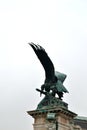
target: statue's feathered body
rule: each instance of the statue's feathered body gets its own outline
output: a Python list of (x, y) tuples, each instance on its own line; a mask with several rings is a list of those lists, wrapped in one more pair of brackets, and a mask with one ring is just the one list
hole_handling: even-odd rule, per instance
[(33, 44), (35, 43), (29, 43), (31, 47), (32, 47), (34, 51), (41, 63), (45, 71), (45, 81), (43, 85), (41, 87), (41, 91), (44, 92), (44, 91), (50, 93), (50, 90), (52, 90), (51, 94), (53, 95), (51, 96), (55, 96), (55, 94), (58, 94), (60, 100), (63, 95), (63, 92), (68, 92), (67, 90), (63, 85), (63, 83), (66, 77), (66, 75), (59, 72), (56, 72), (53, 64), (51, 60), (47, 54), (44, 48), (39, 45)]

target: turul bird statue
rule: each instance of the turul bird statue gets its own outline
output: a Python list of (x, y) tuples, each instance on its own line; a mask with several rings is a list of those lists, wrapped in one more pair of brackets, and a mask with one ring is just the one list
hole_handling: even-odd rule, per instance
[(42, 65), (45, 71), (45, 80), (43, 85), (41, 85), (41, 90), (37, 89), (39, 92), (40, 90), (41, 95), (43, 93), (47, 93), (53, 95), (51, 96), (55, 97), (57, 93), (58, 97), (58, 98), (62, 100), (63, 95), (64, 91), (66, 93), (69, 91), (64, 87), (63, 83), (66, 78), (66, 75), (57, 71), (56, 72), (53, 64), (51, 60), (43, 47), (39, 45), (37, 45), (33, 43), (29, 43), (29, 44), (33, 49), (38, 58)]

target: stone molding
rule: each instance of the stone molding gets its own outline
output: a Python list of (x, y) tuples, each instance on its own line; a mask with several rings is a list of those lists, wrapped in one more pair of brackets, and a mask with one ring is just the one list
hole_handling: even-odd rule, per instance
[[(56, 121), (58, 124), (58, 130), (74, 130), (73, 127), (74, 129), (73, 125), (74, 126), (73, 122), (73, 118), (77, 116), (77, 114), (73, 113), (74, 112), (67, 110), (69, 109), (65, 109), (61, 107), (55, 107), (48, 109), (44, 109), (29, 111), (26, 112), (34, 118), (34, 125), (33, 123), (34, 130), (55, 130), (56, 128)], [(47, 114), (49, 113), (55, 113), (55, 119), (53, 120), (47, 120)]]

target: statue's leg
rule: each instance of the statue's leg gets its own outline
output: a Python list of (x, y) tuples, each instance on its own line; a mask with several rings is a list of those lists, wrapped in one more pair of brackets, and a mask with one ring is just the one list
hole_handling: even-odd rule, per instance
[(51, 87), (52, 92), (52, 96), (54, 96), (54, 98), (57, 92), (57, 90), (55, 86), (52, 88)]
[(63, 92), (57, 92), (58, 95), (60, 100), (62, 100), (63, 94)]
[(56, 94), (55, 91), (52, 91), (52, 95), (54, 98)]

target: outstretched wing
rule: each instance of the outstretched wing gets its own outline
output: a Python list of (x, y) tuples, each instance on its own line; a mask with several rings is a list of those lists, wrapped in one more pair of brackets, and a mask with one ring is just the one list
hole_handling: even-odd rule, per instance
[(45, 51), (46, 50), (39, 45), (37, 45), (33, 43), (29, 43), (31, 47), (32, 47), (34, 51), (41, 63), (45, 71), (46, 81), (49, 82), (49, 81), (53, 81), (55, 75), (55, 71), (54, 66), (51, 60)]

